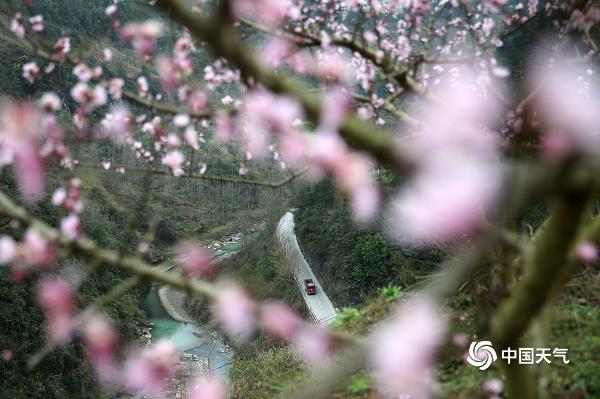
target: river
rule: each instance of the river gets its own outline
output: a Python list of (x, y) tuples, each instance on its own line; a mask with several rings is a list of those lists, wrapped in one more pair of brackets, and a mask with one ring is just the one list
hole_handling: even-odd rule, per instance
[(158, 295), (158, 285), (154, 283), (148, 295), (143, 302), (142, 307), (147, 313), (148, 317), (147, 321), (152, 324), (151, 336), (153, 342), (162, 339), (167, 339), (174, 345), (179, 352), (186, 354), (195, 355), (199, 357), (208, 359), (208, 363), (209, 371), (214, 372), (226, 380), (231, 363), (232, 355), (231, 351), (222, 341), (217, 334), (211, 331), (204, 331), (201, 327), (188, 323), (180, 322), (173, 319), (168, 315), (160, 302)]
[[(204, 330), (199, 326), (173, 319), (164, 308), (160, 300), (158, 292), (160, 285), (154, 283), (149, 293), (142, 303), (142, 307), (148, 315), (147, 322), (152, 325), (151, 336), (152, 343), (164, 338), (170, 341), (180, 353), (197, 356), (208, 361), (208, 371), (213, 372), (227, 380), (233, 354), (231, 350), (223, 342), (219, 335), (213, 331)], [(217, 260), (233, 254), (241, 249), (244, 244), (257, 236), (256, 228), (245, 234), (239, 233), (229, 237), (223, 242), (215, 242), (209, 247)]]

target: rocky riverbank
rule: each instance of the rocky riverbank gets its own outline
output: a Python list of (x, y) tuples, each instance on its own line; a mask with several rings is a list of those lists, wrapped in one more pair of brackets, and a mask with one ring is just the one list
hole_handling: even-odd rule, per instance
[[(194, 324), (195, 322), (193, 318), (186, 309), (185, 303), (186, 299), (186, 293), (165, 286), (158, 289), (158, 296), (163, 307), (170, 317), (181, 322)], [(247, 236), (240, 232), (225, 237), (221, 239), (204, 243), (204, 246), (214, 254), (216, 264), (235, 254), (241, 248), (242, 242)], [(263, 225), (257, 225), (250, 229), (249, 236), (254, 233)]]
[(158, 294), (160, 301), (164, 308), (171, 318), (181, 322), (194, 324), (195, 322), (192, 316), (187, 311), (185, 305), (187, 294), (183, 292), (164, 285), (158, 290)]

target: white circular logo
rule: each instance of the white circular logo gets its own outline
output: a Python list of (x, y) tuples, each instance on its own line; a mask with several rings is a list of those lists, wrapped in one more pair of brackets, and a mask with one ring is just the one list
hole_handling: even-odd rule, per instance
[(485, 370), (489, 368), (497, 359), (497, 355), (490, 341), (475, 341), (470, 344), (469, 350), (467, 358), (467, 362), (471, 365), (477, 367), (481, 370)]

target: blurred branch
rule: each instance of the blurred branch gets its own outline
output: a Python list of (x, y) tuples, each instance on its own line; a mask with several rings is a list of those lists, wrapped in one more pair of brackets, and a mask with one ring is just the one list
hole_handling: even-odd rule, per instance
[(84, 238), (73, 240), (63, 235), (57, 230), (40, 220), (29, 215), (26, 210), (13, 203), (4, 193), (0, 192), (0, 213), (16, 219), (40, 232), (46, 238), (55, 242), (58, 246), (99, 262), (103, 265), (114, 265), (140, 278), (159, 282), (190, 293), (197, 296), (215, 298), (218, 291), (213, 285), (203, 281), (191, 279), (178, 273), (161, 271), (136, 257), (130, 256), (123, 256), (117, 252), (99, 247), (94, 241)]
[[(419, 121), (415, 119), (403, 111), (399, 109), (390, 101), (388, 99), (384, 100), (382, 108), (394, 116), (400, 121), (412, 126), (419, 126)], [(353, 94), (353, 98), (358, 101), (370, 104), (372, 104), (372, 99), (369, 97), (357, 94)]]
[[(198, 173), (188, 173), (177, 177), (178, 179), (187, 178), (221, 182), (228, 183), (249, 185), (266, 187), (271, 188), (279, 188), (289, 183), (307, 172), (308, 168), (304, 168), (280, 180), (274, 182), (254, 180), (222, 176), (207, 175)], [(148, 168), (132, 166), (123, 166), (115, 165), (112, 167), (117, 168), (122, 167), (128, 172), (135, 172), (155, 174), (156, 175), (173, 176), (171, 171), (161, 170), (154, 168)], [(77, 167), (100, 169), (100, 165), (89, 164), (85, 163), (80, 163)]]
[[(426, 92), (412, 77), (410, 77), (407, 70), (400, 69), (394, 62), (395, 58), (384, 52), (382, 57), (375, 51), (354, 39), (348, 39), (332, 36), (331, 44), (348, 49), (359, 54), (364, 58), (370, 61), (375, 65), (381, 68), (384, 73), (391, 76), (397, 81), (400, 86), (433, 102), (437, 102), (437, 98), (431, 94)], [(259, 24), (242, 18), (240, 22), (245, 25), (264, 33), (291, 40), (300, 46), (306, 47), (311, 46), (318, 47), (322, 45), (322, 40), (317, 36), (313, 36), (306, 32), (290, 32), (270, 29)]]
[(181, 108), (141, 97), (127, 90), (122, 90), (122, 97), (131, 102), (150, 109), (156, 112), (173, 115), (182, 114), (186, 114), (195, 119), (206, 119), (212, 117), (216, 113), (212, 110), (209, 110), (201, 112), (191, 112), (187, 109)]
[[(75, 320), (74, 325), (76, 327), (82, 326), (90, 316), (111, 302), (120, 297), (141, 282), (141, 279), (138, 275), (127, 279), (111, 289), (103, 295), (98, 297), (86, 307), (86, 309), (79, 314)], [(40, 364), (46, 357), (60, 346), (52, 341), (47, 341), (44, 347), (30, 357), (27, 361), (26, 367), (29, 372)]]
[[(518, 340), (527, 329), (531, 322), (552, 299), (566, 282), (571, 274), (575, 264), (577, 264), (574, 253), (581, 231), (581, 225), (589, 209), (594, 188), (588, 179), (583, 179), (555, 199), (550, 215), (532, 239), (524, 258), (524, 274), (515, 285), (509, 297), (501, 304), (492, 318), (490, 336), (495, 346), (501, 349), (518, 346)], [(509, 394), (515, 398), (525, 397), (534, 399), (538, 397), (538, 387), (529, 369), (516, 364), (509, 364), (507, 368)]]
[(580, 236), (579, 231), (583, 217), (589, 209), (590, 201), (590, 189), (586, 188), (555, 200), (551, 214), (548, 219), (533, 238), (524, 259), (525, 269), (523, 277), (514, 288), (510, 297), (501, 305), (492, 321), (492, 328), (491, 333), (494, 344), (502, 349), (514, 343), (526, 328), (529, 320), (536, 315), (545, 303), (566, 281), (571, 268), (568, 263), (573, 260), (571, 253)]

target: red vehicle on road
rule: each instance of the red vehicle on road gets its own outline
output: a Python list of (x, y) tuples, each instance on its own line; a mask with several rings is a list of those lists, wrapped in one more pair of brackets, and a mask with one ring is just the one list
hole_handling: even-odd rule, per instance
[(306, 293), (309, 295), (315, 295), (316, 293), (316, 286), (313, 280), (311, 279), (305, 279), (304, 282)]

